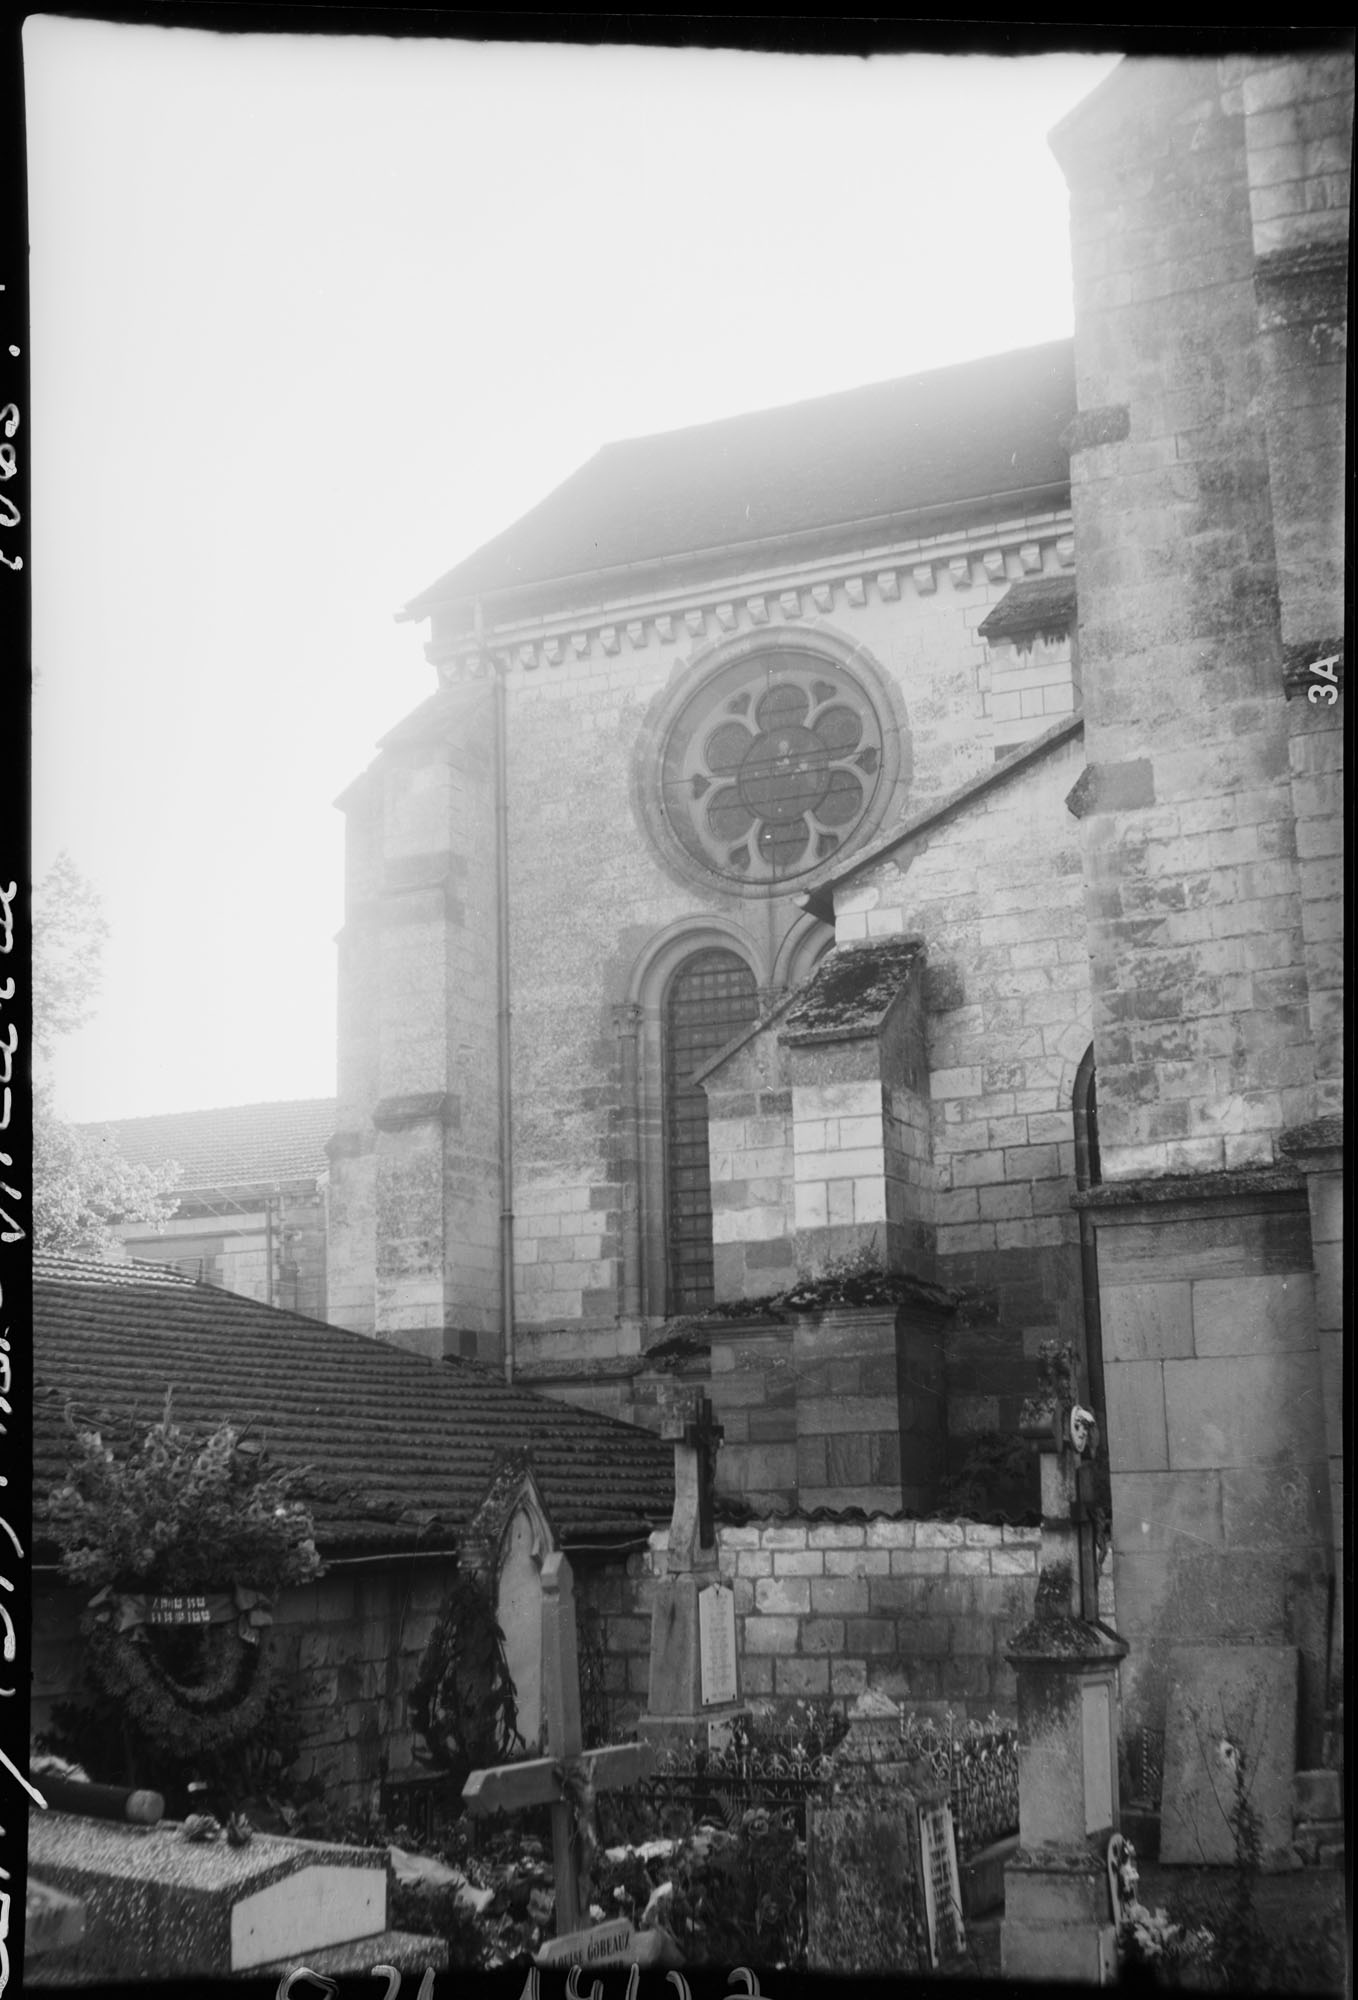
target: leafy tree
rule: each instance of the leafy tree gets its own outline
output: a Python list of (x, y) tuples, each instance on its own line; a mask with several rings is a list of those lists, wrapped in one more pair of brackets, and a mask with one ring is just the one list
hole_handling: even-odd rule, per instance
[(174, 1211), (170, 1191), (180, 1175), (172, 1163), (154, 1169), (126, 1161), (111, 1140), (82, 1132), (58, 1118), (48, 1066), (59, 1041), (85, 1024), (95, 1012), (102, 974), (102, 951), (109, 932), (95, 890), (63, 852), (33, 894), (33, 1235), (36, 1249), (96, 1258), (117, 1248), (116, 1223), (123, 1222), (162, 1224)]

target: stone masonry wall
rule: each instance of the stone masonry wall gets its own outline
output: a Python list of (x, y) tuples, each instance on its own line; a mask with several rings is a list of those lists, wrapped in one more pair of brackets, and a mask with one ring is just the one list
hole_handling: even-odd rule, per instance
[(1208, 1171), (1269, 1161), (1277, 1133), (1307, 1116), (1312, 1067), (1279, 625), (1277, 560), (1264, 421), (1252, 227), (1242, 115), (1223, 102), (1213, 62), (1127, 62), (1053, 139), (1071, 185), (1080, 414), (1072, 444), (1073, 501), (1080, 554), (1080, 640), (1088, 754), (1097, 784), (1085, 831), (1101, 1150), (1105, 1177)]
[(787, 1289), (795, 1275), (795, 1252), (787, 1221), (795, 1204), (795, 1159), (792, 1091), (789, 1084), (787, 1054), (778, 1039), (777, 1016), (771, 1025), (750, 1037), (707, 1085), (715, 1292), (717, 1300), (765, 1297)]
[[(338, 1808), (374, 1804), (380, 1782), (411, 1770), (414, 1741), (406, 1705), (441, 1602), (454, 1573), (447, 1563), (427, 1561), (335, 1566), (315, 1584), (286, 1592), (275, 1608), (275, 1621), (264, 1637), (279, 1679), (291, 1678), (297, 1697), (303, 1747), (291, 1774), (300, 1781), (319, 1776)], [(79, 1591), (57, 1588), (34, 1592), (31, 1729), (36, 1734), (50, 1726), (52, 1702), (70, 1697), (80, 1684), (78, 1619), (85, 1599)]]
[(498, 1218), (499, 1111), (496, 1018), (495, 824), (492, 690), (475, 683), (420, 710), (386, 738), (380, 759), (346, 795), (349, 855), (345, 929), (340, 942), (340, 1048), (338, 1129), (330, 1147), (330, 1308), (335, 1321), (438, 1356), (449, 1349), (497, 1358), (499, 1325)]
[(1175, 1201), (1150, 1214), (1122, 1209), (1099, 1217), (1098, 1240), (1119, 1628), (1134, 1644), (1123, 1673), (1125, 1715), (1132, 1726), (1162, 1727), (1169, 1645), (1180, 1643), (1289, 1644), (1299, 1648), (1302, 1666), (1301, 1769), (1317, 1758), (1325, 1688), (1329, 1482), (1325, 1400), (1317, 1333), (1309, 1217), (1300, 1191), (1236, 1214), (1220, 1202)]
[[(718, 1529), (720, 1574), (734, 1589), (742, 1697), (752, 1700), (818, 1696), (845, 1708), (867, 1688), (879, 1689), (908, 1707), (924, 1711), (949, 1706), (960, 1715), (1013, 1714), (1015, 1676), (1001, 1655), (1011, 1633), (1030, 1616), (1035, 1598), (1039, 1530), (947, 1521), (899, 1521), (880, 1518), (858, 1523), (793, 1520)], [(664, 1563), (665, 1535), (656, 1534), (647, 1553), (628, 1557), (625, 1574), (590, 1584), (590, 1602), (599, 1620), (613, 1732), (628, 1730), (645, 1707), (650, 1647), (650, 1588)]]
[(935, 1231), (937, 1281), (964, 1296), (964, 1306), (947, 1333), (949, 1422), (955, 1460), (966, 1434), (1015, 1430), (1039, 1342), (1052, 1337), (1082, 1347), (1084, 1331), (1078, 1225), (1069, 1205), (1074, 1186), (1073, 1090), (1077, 1066), (1090, 1042), (1090, 1008), (1078, 823), (1064, 803), (1084, 768), (1080, 737), (1074, 733), (857, 877), (835, 898), (838, 942), (905, 932), (922, 937), (927, 955), (930, 1160), (919, 1164), (912, 1198)]
[(1289, 629), (1304, 639), (1337, 543), (1317, 498), (1334, 473), (1323, 453), (1315, 477), (1290, 462), (1295, 445), (1338, 419), (1325, 318), (1296, 293), (1304, 268), (1275, 262), (1289, 239), (1311, 254), (1332, 207), (1336, 82), (1311, 90), (1308, 65), (1127, 62), (1052, 137), (1071, 187), (1079, 414), (1072, 428), (1072, 497), (1081, 556), (1080, 641), (1090, 773), (1084, 830), (1103, 1188), (1092, 1197), (1105, 1342), (1119, 1613), (1132, 1649), (1124, 1690), (1127, 1727), (1163, 1727), (1166, 1648), (1177, 1640), (1294, 1644), (1301, 1655), (1300, 1763), (1320, 1756), (1333, 1545), (1309, 1227), (1300, 1175), (1274, 1166), (1276, 1142), (1334, 1100), (1325, 1043), (1339, 955), (1332, 819), (1336, 731), (1297, 728), (1288, 699)]
[[(648, 616), (648, 606), (619, 606), (616, 624), (599, 629), (597, 608), (583, 619), (579, 646), (567, 630), (548, 640), (539, 628), (507, 634), (511, 809), (511, 892), (514, 1013), (516, 1312), (526, 1330), (610, 1325), (619, 1310), (627, 1157), (612, 1005), (627, 1000), (634, 968), (660, 935), (688, 924), (720, 923), (763, 985), (776, 986), (779, 954), (802, 916), (794, 897), (761, 901), (720, 892), (669, 872), (645, 832), (634, 789), (646, 781), (649, 719), (666, 692), (718, 660), (720, 644), (760, 634), (815, 645), (822, 629), (876, 666), (902, 706), (906, 747), (899, 804), (940, 795), (992, 764), (996, 742), (1013, 734), (1010, 721), (990, 715), (982, 679), (988, 656), (974, 629), (1014, 578), (1069, 560), (1063, 516), (1052, 515), (984, 527), (971, 555), (957, 555), (958, 537), (915, 546), (891, 568), (881, 553), (866, 576), (804, 588), (763, 590), (755, 577), (715, 607)], [(659, 1118), (659, 1071), (643, 1076), (642, 1123)], [(642, 1053), (659, 1051), (658, 995), (647, 998)], [(663, 1229), (663, 1217), (650, 1214), (645, 1228)]]

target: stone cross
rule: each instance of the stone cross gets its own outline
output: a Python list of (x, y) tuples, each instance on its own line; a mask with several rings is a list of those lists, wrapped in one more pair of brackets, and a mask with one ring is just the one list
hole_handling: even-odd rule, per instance
[(556, 1898), (555, 1915), (557, 1938), (579, 1931), (589, 1903), (588, 1859), (577, 1815), (592, 1814), (592, 1794), (633, 1784), (652, 1770), (655, 1752), (649, 1744), (635, 1743), (584, 1751), (582, 1746), (577, 1643), (572, 1572), (565, 1554), (548, 1554), (542, 1568), (543, 1659), (542, 1694), (551, 1755), (470, 1773), (462, 1799), (473, 1816), (545, 1803), (550, 1805)]
[(668, 1397), (661, 1410), (661, 1434), (674, 1442), (675, 1498), (668, 1543), (670, 1572), (685, 1574), (717, 1567), (713, 1498), (716, 1456), (724, 1432), (714, 1420), (713, 1408), (704, 1390), (693, 1397), (690, 1390), (679, 1388)]
[(698, 1524), (698, 1547), (708, 1549), (715, 1547), (713, 1502), (717, 1453), (724, 1436), (723, 1427), (715, 1422), (713, 1408), (704, 1390), (699, 1394), (693, 1416), (684, 1429), (683, 1444), (696, 1455)]

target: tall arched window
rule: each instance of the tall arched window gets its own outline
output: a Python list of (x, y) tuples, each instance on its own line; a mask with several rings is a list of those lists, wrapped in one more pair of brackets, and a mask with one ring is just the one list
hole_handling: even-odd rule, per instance
[(663, 1021), (664, 1105), (667, 1226), (667, 1311), (670, 1315), (702, 1309), (713, 1301), (712, 1215), (706, 1095), (692, 1074), (758, 1016), (756, 975), (734, 951), (710, 947), (692, 954), (675, 972), (666, 991)]

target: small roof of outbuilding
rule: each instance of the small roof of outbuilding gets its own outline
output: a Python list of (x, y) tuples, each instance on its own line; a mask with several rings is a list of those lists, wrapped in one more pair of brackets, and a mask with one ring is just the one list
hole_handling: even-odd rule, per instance
[(228, 1189), (319, 1177), (327, 1168), (325, 1145), (335, 1132), (338, 1100), (331, 1098), (279, 1101), (164, 1114), (85, 1125), (79, 1129), (94, 1140), (108, 1140), (130, 1163), (156, 1166), (175, 1160), (183, 1171), (175, 1192), (182, 1194), (198, 1189)]
[(989, 641), (1018, 638), (1048, 631), (1063, 633), (1074, 623), (1077, 607), (1076, 577), (1071, 573), (1016, 580), (977, 628), (980, 636)]
[(673, 1500), (672, 1448), (647, 1430), (509, 1385), (496, 1367), (456, 1358), (433, 1361), (378, 1340), (273, 1308), (160, 1267), (100, 1263), (38, 1253), (34, 1261), (34, 1506), (64, 1477), (72, 1442), (67, 1410), (80, 1428), (129, 1441), (162, 1417), (168, 1390), (177, 1422), (206, 1430), (228, 1421), (252, 1428), (279, 1467), (315, 1468), (306, 1488), (321, 1549), (403, 1553), (449, 1546), (470, 1520), (505, 1452), (528, 1446), (541, 1494), (563, 1539), (573, 1543), (638, 1539), (669, 1517)]
[(1062, 340), (672, 432), (610, 443), (518, 521), (463, 560), (411, 601), (403, 615), (421, 619), (441, 605), (547, 584), (585, 576), (826, 533), (993, 502), (998, 510), (1026, 495), (1068, 486), (1070, 464), (1060, 436), (1076, 411), (1072, 340)]

